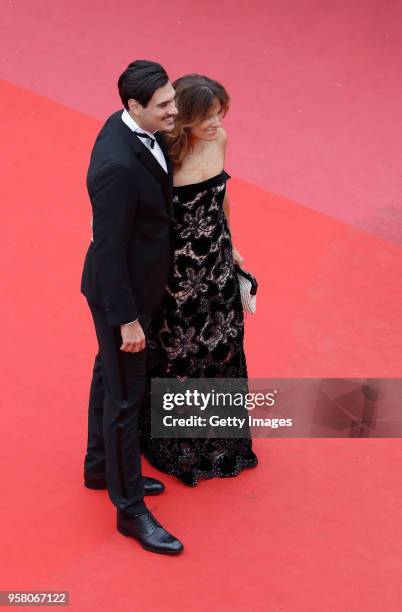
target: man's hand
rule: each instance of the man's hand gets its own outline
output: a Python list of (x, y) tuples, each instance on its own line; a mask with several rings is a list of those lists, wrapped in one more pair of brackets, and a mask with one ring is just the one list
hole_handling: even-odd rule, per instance
[(240, 266), (240, 268), (244, 260), (243, 259), (243, 258), (237, 250), (237, 249), (233, 247), (232, 251), (233, 253), (233, 257), (234, 263)]
[(130, 352), (132, 353), (139, 352), (145, 349), (145, 336), (142, 328), (139, 322), (135, 321), (134, 323), (129, 324), (125, 324), (120, 326), (122, 339), (122, 345), (119, 349), (125, 352)]

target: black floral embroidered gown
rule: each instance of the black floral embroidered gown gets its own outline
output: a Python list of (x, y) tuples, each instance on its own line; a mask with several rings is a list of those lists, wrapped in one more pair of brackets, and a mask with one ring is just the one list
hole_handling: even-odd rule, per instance
[[(173, 254), (172, 269), (161, 311), (153, 323), (148, 340), (148, 380), (155, 377), (169, 378), (230, 377), (247, 378), (247, 369), (243, 345), (244, 323), (238, 283), (233, 261), (231, 236), (223, 209), (223, 204), (228, 174), (223, 170), (219, 175), (199, 183), (174, 188), (173, 207)], [(238, 475), (243, 468), (257, 466), (257, 459), (252, 450), (251, 439), (170, 439), (150, 438), (150, 397), (148, 388), (145, 398), (141, 417), (140, 430), (142, 451), (151, 464), (162, 471), (175, 475), (188, 485), (195, 485), (199, 479)]]

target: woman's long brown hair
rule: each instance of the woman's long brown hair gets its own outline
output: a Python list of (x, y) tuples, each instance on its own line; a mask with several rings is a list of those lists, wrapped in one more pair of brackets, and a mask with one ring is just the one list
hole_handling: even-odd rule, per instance
[(230, 98), (226, 90), (220, 83), (205, 76), (197, 74), (189, 74), (178, 79), (173, 83), (176, 93), (176, 105), (178, 109), (178, 114), (175, 121), (175, 127), (173, 131), (165, 135), (171, 159), (176, 170), (182, 166), (184, 158), (188, 155), (192, 147), (191, 127), (203, 121), (207, 116), (215, 100), (218, 99), (221, 104), (223, 114), (226, 114), (229, 107)]

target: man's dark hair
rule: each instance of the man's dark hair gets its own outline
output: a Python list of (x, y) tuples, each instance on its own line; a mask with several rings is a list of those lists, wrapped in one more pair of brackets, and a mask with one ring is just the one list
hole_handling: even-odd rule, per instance
[(128, 65), (127, 69), (120, 76), (118, 82), (118, 86), (120, 97), (125, 108), (128, 110), (128, 99), (134, 99), (143, 106), (146, 107), (153, 95), (155, 90), (165, 85), (169, 79), (168, 75), (163, 67), (158, 63), (146, 60), (136, 60)]

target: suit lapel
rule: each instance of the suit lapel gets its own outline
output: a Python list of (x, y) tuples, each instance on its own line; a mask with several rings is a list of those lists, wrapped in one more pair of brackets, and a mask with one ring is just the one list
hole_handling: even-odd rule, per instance
[(173, 165), (170, 158), (165, 142), (161, 133), (159, 131), (154, 135), (163, 152), (167, 166), (167, 175), (165, 172), (165, 178), (167, 178), (166, 192), (165, 195), (167, 201), (168, 209), (170, 216), (172, 215), (173, 184)]
[(168, 181), (168, 175), (153, 155), (145, 145), (140, 142), (141, 150), (137, 152), (137, 156), (145, 167), (146, 167), (162, 186), (167, 185)]
[(167, 174), (165, 171), (150, 151), (130, 130), (122, 121), (121, 123), (124, 129), (124, 133), (134, 152), (140, 161), (161, 185), (162, 186), (165, 198), (166, 206), (170, 217), (171, 215), (171, 202), (173, 195), (173, 178), (172, 165), (166, 150), (166, 148), (159, 134), (157, 136), (157, 140), (161, 147), (165, 157), (168, 171)]
[(173, 190), (173, 165), (169, 157), (166, 154), (165, 158), (167, 163), (168, 173), (168, 209), (170, 217), (172, 217), (172, 212)]

